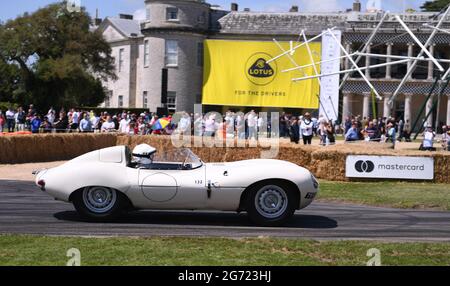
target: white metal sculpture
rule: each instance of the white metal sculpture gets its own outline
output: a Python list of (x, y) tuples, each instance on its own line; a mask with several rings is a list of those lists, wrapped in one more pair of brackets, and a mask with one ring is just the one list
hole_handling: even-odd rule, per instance
[[(406, 56), (388, 55), (369, 53), (367, 51), (370, 44), (377, 34), (386, 20), (390, 16), (389, 12), (384, 13), (379, 22), (360, 51), (349, 53), (344, 47), (336, 38), (332, 32), (336, 27), (331, 28), (316, 36), (308, 40), (303, 29), (300, 34), (303, 40), (303, 42), (295, 46), (291, 45), (290, 50), (285, 50), (274, 38), (274, 41), (283, 52), (266, 63), (275, 61), (284, 56), (288, 56), (295, 66), (281, 72), (288, 72), (308, 68), (312, 66), (314, 71), (314, 75), (307, 75), (306, 72), (304, 77), (296, 78), (291, 79), (295, 82), (314, 79), (318, 79), (319, 84), (321, 83), (320, 79), (338, 74), (344, 74), (340, 87), (341, 90), (351, 73), (358, 72), (379, 100), (383, 99), (374, 86), (362, 71), (383, 67), (408, 63), (409, 65), (405, 76), (395, 91), (389, 99), (389, 104), (392, 105), (400, 91), (409, 79), (416, 68), (419, 62), (432, 62), (435, 67), (442, 73), (441, 82), (450, 76), (450, 67), (446, 72), (441, 63), (450, 63), (450, 60), (440, 59), (436, 59), (429, 49), (437, 33), (440, 32), (450, 34), (450, 31), (440, 28), (450, 12), (450, 6), (443, 12), (438, 14), (435, 18), (439, 20), (435, 27), (431, 24), (424, 24), (424, 26), (434, 30), (424, 45), (403, 20), (400, 15), (395, 15), (394, 18), (421, 49), (417, 56)], [(315, 62), (308, 44), (317, 40), (328, 34), (334, 38), (337, 46), (338, 44), (343, 55), (326, 61)], [(331, 73), (319, 73), (317, 69), (317, 65), (327, 62), (341, 60), (346, 58), (352, 65), (353, 68)], [(307, 65), (299, 66), (292, 57), (297, 49), (306, 45), (311, 63)], [(365, 67), (359, 67), (358, 64), (363, 57), (375, 57), (388, 59), (387, 63), (377, 64), (369, 64)], [(390, 61), (392, 59), (397, 61)]]

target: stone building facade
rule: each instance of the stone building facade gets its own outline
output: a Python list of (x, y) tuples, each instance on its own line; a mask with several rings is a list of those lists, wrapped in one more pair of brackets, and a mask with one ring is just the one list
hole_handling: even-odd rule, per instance
[[(154, 112), (161, 105), (161, 70), (166, 67), (169, 71), (168, 98), (169, 111), (193, 111), (194, 103), (201, 103), (203, 72), (203, 43), (205, 39), (217, 39), (270, 41), (274, 38), (281, 41), (298, 40), (300, 31), (304, 29), (309, 37), (317, 35), (327, 28), (336, 27), (343, 32), (343, 43), (348, 52), (359, 50), (368, 39), (372, 31), (379, 22), (382, 16), (380, 12), (362, 12), (357, 0), (352, 10), (346, 12), (334, 13), (301, 13), (296, 6), (286, 13), (264, 13), (239, 10), (237, 4), (232, 4), (231, 10), (227, 11), (211, 5), (201, 0), (145, 0), (147, 18), (143, 21), (134, 20), (125, 14), (118, 18), (106, 18), (98, 27), (111, 45), (116, 62), (118, 80), (104, 83), (110, 95), (104, 104), (104, 107), (147, 108)], [(407, 64), (369, 70), (364, 73), (385, 99), (377, 103), (379, 115), (403, 118), (412, 122), (425, 100), (436, 78), (439, 74), (431, 63), (421, 62), (391, 108), (387, 101), (406, 73)], [(417, 56), (419, 49), (413, 40), (394, 19), (394, 15), (390, 15), (371, 44), (369, 53), (406, 56)], [(371, 109), (370, 89), (356, 72), (350, 78), (343, 87), (340, 111), (342, 118), (351, 115), (372, 116)], [(432, 13), (414, 12), (400, 15), (424, 44), (432, 30), (422, 25), (431, 21)], [(450, 59), (450, 34), (438, 33), (431, 47), (431, 52), (439, 59)], [(429, 120), (429, 124), (438, 121), (450, 124), (450, 88), (447, 88), (439, 103), (439, 119), (436, 112)], [(383, 59), (367, 57), (360, 61), (360, 66), (385, 62)], [(348, 60), (342, 60), (342, 69), (352, 68)], [(441, 27), (450, 29), (450, 16)], [(431, 110), (433, 97), (426, 106), (426, 111)], [(443, 67), (449, 69), (449, 64), (444, 62)]]

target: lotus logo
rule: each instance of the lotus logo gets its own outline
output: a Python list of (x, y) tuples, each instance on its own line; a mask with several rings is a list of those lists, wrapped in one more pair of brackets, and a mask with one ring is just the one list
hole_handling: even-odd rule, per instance
[(356, 162), (355, 167), (356, 171), (357, 171), (360, 173), (369, 173), (373, 172), (375, 168), (375, 164), (371, 161), (363, 161), (361, 160)]
[(275, 62), (267, 63), (268, 60), (272, 58), (272, 56), (268, 54), (264, 53), (256, 53), (249, 58), (247, 62), (246, 67), (245, 74), (246, 72), (247, 77), (253, 84), (262, 86), (266, 85), (270, 83), (275, 79), (277, 71), (277, 67)]

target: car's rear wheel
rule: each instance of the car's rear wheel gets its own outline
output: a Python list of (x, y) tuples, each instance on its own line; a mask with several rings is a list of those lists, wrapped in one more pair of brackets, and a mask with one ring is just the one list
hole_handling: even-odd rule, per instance
[(116, 218), (122, 214), (126, 205), (126, 201), (123, 194), (113, 189), (104, 187), (96, 186), (98, 187), (87, 187), (75, 193), (73, 199), (73, 203), (78, 213), (85, 219), (97, 221), (108, 221)]
[(269, 182), (269, 183), (260, 184), (253, 187), (250, 191), (250, 195), (248, 196), (247, 207), (247, 211), (251, 220), (255, 223), (262, 226), (278, 226), (283, 225), (286, 221), (292, 217), (295, 211), (295, 196), (292, 190), (289, 190), (287, 185), (279, 183), (273, 183)]

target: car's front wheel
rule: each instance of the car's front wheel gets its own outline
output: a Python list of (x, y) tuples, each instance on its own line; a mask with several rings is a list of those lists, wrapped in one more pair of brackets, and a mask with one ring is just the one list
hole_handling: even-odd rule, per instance
[(279, 226), (283, 224), (294, 215), (295, 209), (295, 196), (292, 190), (289, 190), (287, 185), (279, 183), (265, 183), (253, 187), (250, 191), (247, 202), (247, 210), (250, 220), (259, 225), (264, 226)]
[(73, 199), (73, 203), (78, 213), (85, 219), (97, 221), (108, 221), (116, 218), (122, 214), (126, 205), (126, 201), (123, 194), (113, 189), (104, 187), (87, 187), (75, 193)]

